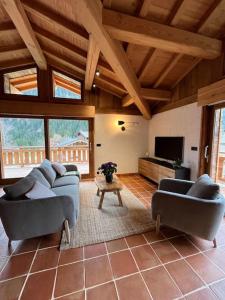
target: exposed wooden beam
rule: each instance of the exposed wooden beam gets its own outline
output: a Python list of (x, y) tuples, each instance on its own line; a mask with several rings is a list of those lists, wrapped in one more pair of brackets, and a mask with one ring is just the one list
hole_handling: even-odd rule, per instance
[(194, 33), (150, 21), (125, 14), (109, 10), (110, 9), (103, 9), (103, 23), (110, 34), (112, 38), (132, 43), (161, 49), (166, 51), (185, 54), (206, 59), (214, 59), (222, 54), (222, 42), (219, 40), (211, 38)]
[(97, 77), (95, 81), (96, 86), (100, 88), (100, 89), (109, 93), (117, 97), (121, 98), (123, 94), (121, 94), (121, 92), (116, 89), (106, 81), (102, 80), (98, 77)]
[(95, 78), (95, 82), (98, 78), (100, 80), (98, 81), (103, 81), (109, 86), (110, 86), (119, 92), (123, 94), (126, 93), (126, 89), (123, 86), (123, 85), (116, 81), (101, 74), (100, 75), (100, 76)]
[(87, 90), (91, 90), (95, 75), (96, 69), (98, 62), (100, 51), (99, 47), (95, 39), (91, 33), (89, 36), (89, 40), (88, 53), (86, 66), (85, 81), (85, 89)]
[(198, 104), (199, 106), (203, 106), (210, 105), (222, 102), (224, 102), (225, 96), (225, 79), (223, 79), (206, 86), (199, 89), (198, 90)]
[(35, 5), (29, 0), (23, 0), (23, 5), (26, 11), (30, 12), (31, 14), (35, 15), (52, 24), (52, 23), (56, 24), (58, 28), (63, 30), (71, 34), (80, 40), (87, 45), (89, 36), (88, 37), (88, 33), (84, 30), (84, 28), (77, 24), (72, 22), (69, 20), (49, 10), (46, 6), (41, 4), (35, 3)]
[(39, 68), (45, 70), (47, 69), (47, 63), (44, 55), (33, 31), (27, 16), (21, 3), (20, 0), (1, 0), (1, 2), (10, 17), (21, 37), (31, 54)]
[(38, 35), (36, 36), (42, 37), (55, 44), (55, 45), (60, 47), (68, 51), (74, 55), (76, 57), (82, 60), (82, 61), (86, 61), (87, 57), (87, 52), (73, 44), (72, 44), (66, 40), (53, 34), (47, 30), (41, 28), (34, 24), (32, 24), (32, 27), (35, 32)]
[[(171, 100), (171, 95), (172, 97), (171, 91), (167, 90), (156, 89), (146, 88), (141, 88), (141, 91), (142, 97), (148, 100), (166, 101), (167, 102)], [(123, 107), (124, 106), (128, 106), (134, 103), (134, 101), (132, 97), (128, 94), (122, 100)]]
[(12, 78), (10, 79), (10, 83), (14, 85), (26, 83), (37, 79), (37, 74), (33, 74), (29, 75), (25, 75), (20, 77)]
[(14, 67), (24, 66), (29, 65), (33, 63), (34, 63), (34, 61), (32, 57), (29, 57), (25, 58), (19, 58), (8, 60), (7, 60), (0, 62), (0, 69), (8, 69)]
[(32, 89), (37, 87), (37, 81), (33, 80), (35, 81), (32, 81), (18, 85), (17, 85), (14, 87), (20, 91), (22, 91)]
[[(85, 0), (78, 0), (75, 4), (74, 9), (79, 9), (79, 15), (82, 21), (84, 26), (88, 32), (93, 34), (93, 36), (98, 43), (101, 51), (106, 59), (109, 63), (128, 92), (135, 100), (135, 103), (145, 118), (150, 119), (150, 113), (149, 108), (146, 102), (142, 99), (140, 91), (140, 86), (136, 76), (123, 49), (122, 49), (121, 45), (112, 39), (102, 24), (102, 5), (100, 1), (96, 0), (91, 1)], [(70, 3), (73, 5), (73, 2)]]

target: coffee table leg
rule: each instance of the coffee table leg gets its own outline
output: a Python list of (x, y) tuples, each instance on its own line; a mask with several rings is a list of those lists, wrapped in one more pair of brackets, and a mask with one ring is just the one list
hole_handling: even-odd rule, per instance
[(103, 190), (102, 192), (99, 204), (98, 209), (101, 209), (102, 207), (104, 196), (105, 192)]
[(97, 192), (97, 196), (99, 196), (100, 195), (100, 191), (98, 187)]
[(121, 195), (119, 190), (117, 190), (117, 194), (120, 206), (123, 206)]

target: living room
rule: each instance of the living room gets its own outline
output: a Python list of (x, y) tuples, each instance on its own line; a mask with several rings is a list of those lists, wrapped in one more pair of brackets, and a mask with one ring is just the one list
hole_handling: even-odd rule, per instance
[(224, 105), (225, 84), (224, 51), (223, 46), (225, 1), (163, 0), (120, 1), (116, 0), (79, 0), (75, 1), (45, 0), (0, 0), (0, 262), (0, 300), (25, 299), (111, 300), (162, 299), (225, 299), (225, 114)]

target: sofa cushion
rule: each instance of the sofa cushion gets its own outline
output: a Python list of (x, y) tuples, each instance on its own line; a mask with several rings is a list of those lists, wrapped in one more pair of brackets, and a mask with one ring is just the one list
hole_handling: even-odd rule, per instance
[(6, 194), (8, 200), (17, 198), (24, 195), (30, 190), (31, 190), (35, 182), (34, 179), (28, 176), (26, 176), (18, 181), (14, 184), (7, 186), (6, 185), (3, 189)]
[(56, 178), (56, 173), (52, 166), (51, 162), (49, 160), (45, 159), (39, 167), (39, 169), (43, 174), (48, 181), (52, 188), (54, 182)]
[(71, 185), (78, 185), (79, 183), (79, 178), (76, 176), (64, 176), (56, 178), (55, 183), (54, 181), (53, 187), (57, 187)]
[(55, 163), (52, 163), (52, 166), (58, 175), (63, 176), (66, 172), (66, 170), (65, 165), (64, 167), (61, 163), (57, 162), (53, 162)]
[(26, 193), (25, 196), (30, 199), (36, 199), (47, 198), (56, 196), (56, 194), (50, 189), (38, 181), (36, 181), (33, 186), (31, 190)]
[(220, 188), (218, 184), (214, 183), (212, 179), (206, 174), (205, 174), (201, 176), (197, 179), (197, 180), (192, 186), (187, 193), (187, 195), (198, 198), (212, 200), (216, 199), (220, 191)]
[(63, 175), (66, 176), (76, 176), (80, 179), (81, 176), (79, 171), (68, 171)]
[(34, 181), (38, 181), (39, 182), (45, 186), (49, 188), (51, 187), (48, 181), (42, 173), (38, 168), (33, 168), (33, 170), (28, 174), (28, 178), (29, 177), (33, 178)]

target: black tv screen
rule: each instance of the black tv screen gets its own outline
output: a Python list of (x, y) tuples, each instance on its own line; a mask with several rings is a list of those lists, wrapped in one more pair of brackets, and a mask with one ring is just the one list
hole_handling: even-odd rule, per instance
[(183, 148), (184, 138), (182, 137), (155, 137), (155, 157), (156, 157), (162, 158), (174, 161), (178, 159), (182, 160), (183, 162)]

